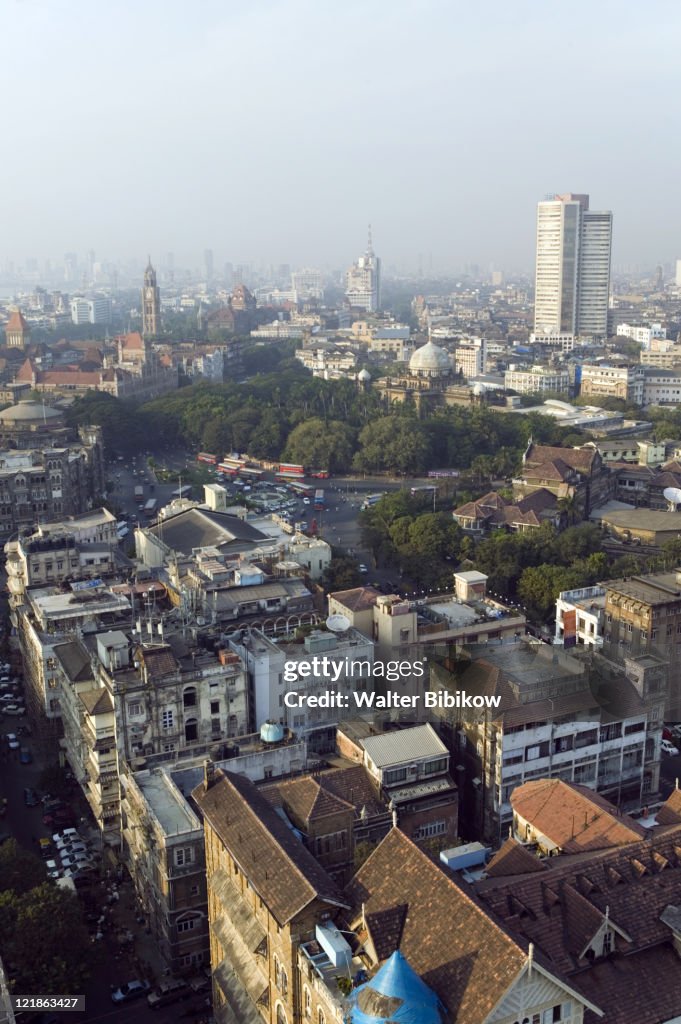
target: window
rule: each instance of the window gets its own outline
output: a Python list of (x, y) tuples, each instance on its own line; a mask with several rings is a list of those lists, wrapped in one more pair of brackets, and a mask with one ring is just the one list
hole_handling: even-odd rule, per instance
[(174, 715), (172, 709), (167, 709), (162, 712), (161, 720), (162, 728), (165, 729), (169, 729), (173, 728), (174, 720)]
[(417, 840), (429, 838), (445, 834), (447, 830), (446, 821), (436, 821), (421, 826), (414, 831), (413, 838)]
[(602, 953), (604, 957), (613, 951), (613, 932), (610, 930), (606, 930), (603, 935)]
[(189, 919), (185, 919), (177, 922), (177, 931), (180, 933), (190, 931), (194, 929), (197, 918), (191, 918)]
[(186, 719), (185, 726), (185, 741), (189, 743), (197, 740), (198, 736), (198, 721), (194, 718)]
[(176, 866), (182, 866), (194, 863), (194, 847), (177, 847), (174, 856)]
[(136, 717), (142, 715), (143, 711), (143, 707), (141, 702), (137, 701), (131, 701), (128, 705), (128, 714), (132, 717)]
[(197, 692), (195, 687), (189, 687), (183, 691), (183, 706), (186, 708), (191, 707), (195, 707), (197, 703)]
[(288, 981), (287, 974), (284, 968), (280, 967), (279, 986), (280, 990), (283, 996), (287, 996), (288, 986)]
[(424, 774), (428, 775), (430, 774), (434, 774), (446, 771), (448, 762), (448, 758), (445, 757), (424, 763)]
[(210, 702), (210, 715), (218, 715), (220, 712), (220, 704), (218, 700)]
[(197, 885), (192, 885), (190, 889), (190, 895), (193, 896), (198, 896), (199, 894), (199, 886)]
[(281, 1003), (277, 1003), (276, 1012), (276, 1024), (287, 1024), (287, 1018)]
[(385, 772), (385, 782), (389, 785), (397, 782), (406, 780), (407, 776), (407, 768), (396, 768)]
[(317, 1024), (326, 1024), (326, 1020), (324, 1012), (321, 1008), (318, 1008)]
[(303, 1006), (304, 1016), (309, 1019), (311, 1016), (311, 995), (310, 990), (306, 984), (303, 991)]

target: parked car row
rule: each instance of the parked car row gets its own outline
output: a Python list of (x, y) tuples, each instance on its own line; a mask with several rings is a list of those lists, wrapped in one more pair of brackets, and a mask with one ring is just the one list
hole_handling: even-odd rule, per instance
[(46, 867), (49, 877), (54, 879), (69, 878), (75, 882), (85, 880), (95, 871), (96, 863), (99, 858), (93, 849), (91, 843), (74, 828), (70, 827), (52, 835), (51, 840), (40, 840), (41, 853), (46, 862)]

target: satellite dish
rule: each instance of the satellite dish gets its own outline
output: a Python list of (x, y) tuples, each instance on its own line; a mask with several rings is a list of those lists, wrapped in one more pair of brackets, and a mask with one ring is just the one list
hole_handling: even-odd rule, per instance
[(669, 503), (675, 505), (681, 504), (681, 488), (669, 487), (664, 489), (663, 496)]
[(334, 632), (342, 632), (346, 631), (350, 628), (351, 623), (347, 616), (340, 614), (333, 614), (327, 618), (326, 625), (328, 629)]

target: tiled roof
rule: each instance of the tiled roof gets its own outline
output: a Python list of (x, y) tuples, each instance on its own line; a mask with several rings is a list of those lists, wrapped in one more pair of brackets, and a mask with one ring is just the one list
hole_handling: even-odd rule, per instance
[(586, 966), (566, 943), (566, 930), (571, 921), (574, 926), (576, 901), (565, 890), (576, 890), (603, 918), (607, 907), (611, 921), (627, 936), (626, 947), (628, 952), (667, 941), (670, 936), (668, 927), (659, 919), (666, 906), (681, 904), (681, 828), (677, 827), (615, 849), (549, 858), (546, 872), (509, 878), (491, 878), (475, 883), (475, 889), (485, 904), (515, 934), (535, 943), (560, 970), (572, 971)]
[(136, 655), (146, 668), (147, 675), (151, 678), (160, 678), (164, 676), (171, 675), (178, 671), (178, 664), (169, 646), (163, 646), (155, 648), (139, 648)]
[(509, 837), (487, 864), (485, 870), (488, 877), (502, 877), (518, 875), (533, 872), (545, 871), (547, 867), (543, 859), (538, 857), (512, 837)]
[(588, 788), (566, 782), (560, 779), (540, 779), (527, 782), (517, 787), (511, 795), (511, 803), (514, 813), (531, 825), (560, 849), (567, 853), (608, 848), (636, 841), (645, 834), (645, 830), (626, 815), (620, 815), (615, 807), (601, 796)]
[(380, 595), (379, 591), (371, 587), (361, 587), (333, 593), (328, 596), (341, 604), (350, 611), (362, 611), (372, 608), (375, 604), (377, 599)]
[(482, 1024), (517, 977), (527, 961), (527, 942), (510, 937), (490, 916), (469, 891), (465, 890), (398, 829), (392, 829), (358, 871), (346, 888), (346, 895), (352, 906), (355, 920), (367, 919), (370, 934), (380, 953), (385, 954), (398, 939), (400, 951), (419, 975), (438, 996), (446, 1009), (449, 1020), (470, 1024)]
[(675, 787), (657, 813), (656, 818), (659, 825), (675, 825), (681, 823), (681, 790)]
[(600, 461), (600, 456), (596, 449), (588, 446), (580, 448), (565, 448), (531, 444), (524, 457), (525, 466), (537, 466), (556, 460), (560, 460), (565, 464), (583, 474), (591, 475), (594, 463)]
[(369, 816), (373, 817), (388, 812), (388, 804), (382, 798), (375, 788), (367, 771), (363, 765), (354, 765), (350, 767), (333, 769), (319, 774), (316, 779), (322, 787), (354, 806), (355, 810), (355, 816), (359, 817), (364, 807)]
[(27, 323), (22, 313), (18, 309), (11, 312), (8, 322), (5, 327), (5, 331), (20, 331), (18, 330), (26, 331), (28, 327)]
[(113, 706), (110, 695), (106, 689), (102, 688), (82, 692), (78, 695), (81, 701), (90, 715), (102, 714), (113, 711)]
[(286, 781), (261, 789), (263, 794), (273, 806), (280, 805), (296, 819), (296, 823), (307, 824), (318, 819), (353, 809), (351, 804), (320, 785), (317, 780), (309, 776)]
[(566, 461), (560, 458), (557, 458), (539, 463), (527, 464), (523, 472), (524, 479), (535, 479), (561, 481), (568, 479), (575, 470), (573, 466), (569, 465)]
[(208, 790), (201, 785), (192, 793), (203, 814), (277, 921), (283, 926), (316, 899), (343, 907), (345, 901), (333, 882), (318, 862), (297, 838), (264, 797), (247, 778), (217, 769), (215, 780)]
[(573, 986), (595, 1004), (606, 1009), (606, 1016), (600, 1019), (590, 1012), (585, 1015), (585, 1024), (620, 1024), (657, 1024), (678, 1019), (681, 1008), (681, 974), (678, 955), (670, 945), (661, 945), (642, 951), (634, 956), (609, 958), (594, 963), (589, 969), (570, 979)]

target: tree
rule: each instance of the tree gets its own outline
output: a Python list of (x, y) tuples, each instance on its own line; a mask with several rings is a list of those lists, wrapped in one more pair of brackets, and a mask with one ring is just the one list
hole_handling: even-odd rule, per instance
[(0, 847), (0, 891), (12, 891), (16, 895), (20, 895), (37, 886), (41, 885), (45, 880), (45, 869), (44, 864), (40, 858), (19, 846), (16, 840), (12, 838), (4, 842)]
[(361, 584), (362, 578), (359, 572), (359, 564), (356, 559), (345, 556), (332, 558), (329, 565), (325, 571), (322, 580), (324, 588), (329, 593), (357, 587)]
[(392, 414), (387, 416), (380, 417), (363, 428), (359, 436), (360, 448), (353, 460), (354, 468), (366, 472), (387, 472), (399, 474), (416, 474), (424, 471), (430, 460), (431, 448), (427, 433), (422, 424), (415, 420)]
[(301, 423), (292, 430), (287, 439), (284, 458), (311, 468), (326, 469), (332, 472), (341, 472), (349, 468), (355, 448), (356, 440), (356, 432), (348, 425), (338, 420), (325, 421), (317, 416)]
[(19, 895), (10, 889), (0, 893), (0, 935), (2, 935), (3, 959), (12, 991), (19, 994), (37, 992), (48, 994), (70, 993), (82, 991), (93, 961), (93, 947), (83, 920), (81, 907), (75, 895), (51, 882), (44, 883)]

